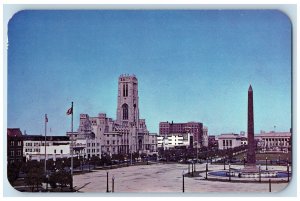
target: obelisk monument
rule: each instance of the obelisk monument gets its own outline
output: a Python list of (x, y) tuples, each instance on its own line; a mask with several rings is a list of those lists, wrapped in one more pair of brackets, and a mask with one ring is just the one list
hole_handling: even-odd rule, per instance
[(248, 142), (247, 161), (247, 168), (245, 169), (251, 170), (249, 169), (255, 170), (256, 168), (256, 161), (255, 150), (254, 131), (254, 120), (253, 101), (253, 92), (252, 87), (250, 84), (248, 91), (248, 131), (247, 129), (248, 137)]

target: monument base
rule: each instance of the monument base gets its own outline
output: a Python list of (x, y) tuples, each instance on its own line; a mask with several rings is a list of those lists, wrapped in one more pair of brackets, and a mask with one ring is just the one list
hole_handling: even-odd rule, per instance
[(259, 168), (254, 164), (247, 164), (245, 168), (240, 171), (243, 173), (258, 173), (259, 172)]

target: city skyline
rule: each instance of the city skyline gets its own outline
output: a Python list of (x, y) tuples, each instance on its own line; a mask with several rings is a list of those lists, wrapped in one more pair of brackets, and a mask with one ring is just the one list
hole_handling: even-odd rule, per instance
[(164, 121), (184, 122), (193, 121), (201, 122), (208, 127), (208, 134), (247, 131), (247, 90), (250, 84), (253, 88), (254, 100), (254, 122), (255, 134), (262, 130), (271, 131), (276, 125), (276, 131), (285, 131), (291, 128), (291, 26), (288, 18), (279, 11), (269, 10), (237, 11), (213, 11), (202, 10), (198, 11), (24, 11), (17, 13), (9, 23), (8, 34), (9, 43), (8, 56), (8, 127), (17, 127), (31, 134), (44, 134), (44, 114), (48, 114), (48, 126), (52, 131), (47, 134), (63, 135), (70, 130), (70, 118), (65, 113), (74, 101), (74, 130), (78, 129), (79, 113), (87, 113), (94, 116), (103, 111), (109, 117), (116, 119), (117, 95), (117, 80), (120, 74), (135, 74), (139, 81), (140, 117), (145, 119), (149, 131), (158, 133), (159, 122)]

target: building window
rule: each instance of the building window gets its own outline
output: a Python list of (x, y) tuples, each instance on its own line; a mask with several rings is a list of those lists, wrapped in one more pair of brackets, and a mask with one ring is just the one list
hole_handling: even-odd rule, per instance
[(10, 144), (12, 146), (14, 146), (14, 141), (11, 141)]
[(101, 145), (99, 144), (101, 143), (97, 143), (97, 146)]
[(60, 150), (60, 153), (63, 154), (63, 150)]
[(109, 145), (109, 140), (107, 140), (107, 145)]
[(128, 105), (127, 104), (123, 104), (122, 108), (123, 114), (123, 120), (128, 120)]
[(107, 148), (107, 152), (109, 152), (109, 148)]
[(123, 97), (125, 97), (125, 84), (123, 84)]
[(56, 154), (56, 149), (54, 149), (54, 153)]
[(18, 141), (18, 146), (22, 146), (22, 141)]
[(115, 140), (113, 140), (113, 144), (115, 144)]
[(113, 152), (115, 152), (115, 148), (113, 148)]
[(10, 156), (14, 156), (14, 151), (12, 149), (10, 152)]
[(87, 143), (87, 146), (90, 147), (90, 143)]

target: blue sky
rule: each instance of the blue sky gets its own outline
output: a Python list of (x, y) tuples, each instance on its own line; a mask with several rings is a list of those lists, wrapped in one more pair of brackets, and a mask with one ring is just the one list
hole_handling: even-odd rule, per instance
[(209, 134), (247, 131), (247, 89), (252, 84), (254, 95), (255, 132), (272, 130), (276, 124), (276, 131), (288, 131), (291, 126), (291, 25), (287, 16), (276, 10), (254, 10), (250, 11), (224, 10), (132, 11), (22, 11), (13, 16), (8, 25), (8, 127), (17, 127), (29, 134), (44, 134), (44, 114), (47, 113), (52, 135), (65, 135), (65, 131), (70, 131), (70, 116), (66, 116), (66, 111), (74, 100), (74, 129), (78, 129), (79, 113), (86, 113), (94, 117), (100, 112), (105, 112), (109, 117), (116, 118), (117, 96), (117, 82), (120, 74), (135, 74), (139, 81), (140, 118), (145, 118), (149, 132), (158, 132), (159, 121), (172, 121), (176, 122), (199, 121), (208, 127)]

